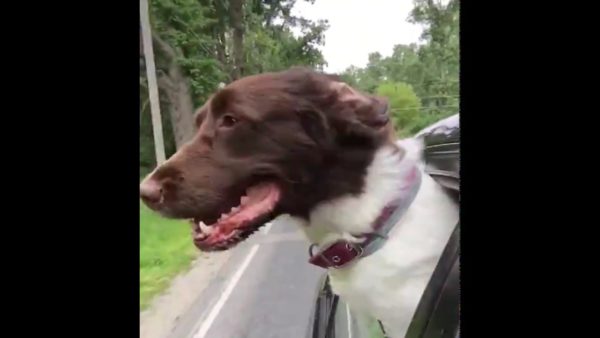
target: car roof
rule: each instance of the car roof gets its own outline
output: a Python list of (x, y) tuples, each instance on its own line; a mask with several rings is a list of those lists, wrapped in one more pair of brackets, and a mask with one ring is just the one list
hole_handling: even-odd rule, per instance
[(460, 122), (459, 113), (457, 113), (441, 120), (425, 128), (416, 134), (415, 137), (421, 137), (426, 134), (439, 133), (449, 133), (460, 128)]

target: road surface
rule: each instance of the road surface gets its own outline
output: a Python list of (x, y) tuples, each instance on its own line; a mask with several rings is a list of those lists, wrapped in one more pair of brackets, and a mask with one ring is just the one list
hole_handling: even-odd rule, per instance
[(250, 239), (234, 248), (231, 257), (219, 272), (216, 278), (199, 296), (190, 309), (179, 321), (169, 338), (303, 338), (307, 336), (307, 331), (319, 281), (325, 271), (308, 263), (308, 243), (296, 225), (288, 223), (284, 219), (263, 227), (260, 233), (254, 234)]

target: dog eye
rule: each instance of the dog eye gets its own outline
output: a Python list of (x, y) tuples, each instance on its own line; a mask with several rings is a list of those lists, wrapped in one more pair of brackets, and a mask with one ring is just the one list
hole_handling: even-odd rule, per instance
[(221, 126), (224, 127), (231, 127), (238, 122), (238, 119), (231, 115), (224, 115), (221, 120)]

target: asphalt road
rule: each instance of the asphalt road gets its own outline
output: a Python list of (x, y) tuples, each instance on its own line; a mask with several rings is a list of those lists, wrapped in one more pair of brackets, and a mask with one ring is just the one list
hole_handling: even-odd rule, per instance
[(325, 271), (308, 264), (308, 243), (297, 227), (282, 220), (268, 226), (234, 249), (231, 257), (214, 280), (197, 299), (189, 311), (180, 320), (169, 338), (302, 338), (307, 336), (310, 317), (314, 304), (318, 283)]

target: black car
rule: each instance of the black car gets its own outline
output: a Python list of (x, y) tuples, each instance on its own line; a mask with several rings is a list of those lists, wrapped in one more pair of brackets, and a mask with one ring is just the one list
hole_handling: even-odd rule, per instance
[[(456, 226), (421, 298), (405, 338), (460, 338), (459, 308), (460, 302), (459, 284), (460, 276), (459, 268), (460, 246), (460, 221)], [(317, 291), (316, 301), (310, 323), (309, 338), (374, 338), (385, 337), (385, 330), (375, 318), (364, 318), (354, 314), (348, 306), (331, 291), (327, 275), (325, 273)], [(415, 136), (423, 138), (425, 143), (424, 156), (426, 164), (425, 171), (441, 185), (459, 202), (460, 186), (460, 133), (459, 114), (455, 114), (428, 127)]]

